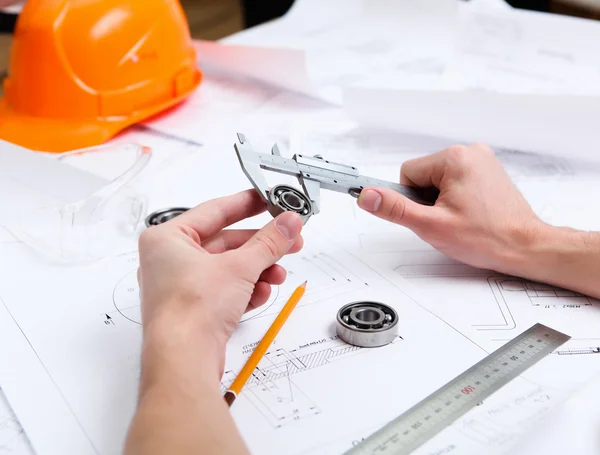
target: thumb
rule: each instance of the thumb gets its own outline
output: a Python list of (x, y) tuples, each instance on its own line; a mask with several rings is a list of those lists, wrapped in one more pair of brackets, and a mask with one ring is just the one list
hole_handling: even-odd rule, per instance
[(395, 191), (385, 188), (365, 188), (360, 194), (357, 202), (359, 207), (366, 211), (371, 213), (378, 217), (413, 230), (421, 228), (430, 222), (432, 207), (424, 206), (413, 201)]
[(236, 254), (248, 269), (253, 271), (257, 278), (265, 270), (274, 264), (286, 254), (294, 244), (302, 231), (303, 225), (301, 217), (297, 214), (293, 212), (284, 212), (260, 230), (242, 246), (236, 250)]

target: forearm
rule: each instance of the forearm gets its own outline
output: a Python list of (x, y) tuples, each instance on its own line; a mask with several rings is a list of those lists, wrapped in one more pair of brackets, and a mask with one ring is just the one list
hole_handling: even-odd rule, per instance
[[(219, 361), (206, 345), (214, 344), (200, 335), (187, 335), (185, 330), (177, 330), (178, 334), (148, 335), (144, 347), (138, 408), (130, 429), (124, 455), (148, 455), (168, 453), (186, 454), (215, 453), (230, 455), (248, 454), (220, 391), (219, 376)], [(198, 337), (194, 340), (184, 339), (189, 336)]]
[(600, 232), (587, 232), (566, 228), (543, 225), (528, 248), (524, 250), (512, 268), (515, 270), (510, 273), (535, 281), (552, 285), (588, 295), (600, 299)]

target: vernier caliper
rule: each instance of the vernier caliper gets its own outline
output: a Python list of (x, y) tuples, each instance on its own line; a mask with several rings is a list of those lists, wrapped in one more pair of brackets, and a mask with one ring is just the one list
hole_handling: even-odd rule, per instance
[[(348, 194), (356, 198), (365, 187), (378, 187), (389, 188), (420, 204), (433, 205), (439, 193), (436, 188), (416, 188), (360, 175), (356, 167), (329, 161), (318, 155), (312, 157), (304, 155), (296, 154), (291, 158), (282, 157), (276, 143), (272, 148), (271, 154), (263, 154), (256, 152), (244, 134), (237, 133), (238, 141), (234, 146), (243, 172), (266, 203), (270, 214), (274, 217), (285, 211), (293, 211), (301, 215), (305, 224), (311, 216), (320, 212), (320, 188)], [(263, 174), (263, 170), (271, 171), (297, 177), (303, 191), (288, 185), (280, 184), (270, 188)]]

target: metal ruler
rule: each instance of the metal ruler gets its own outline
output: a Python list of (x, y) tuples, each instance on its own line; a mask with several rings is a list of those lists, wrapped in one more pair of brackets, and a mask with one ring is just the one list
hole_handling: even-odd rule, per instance
[(531, 328), (507, 343), (491, 354), (395, 419), (347, 452), (346, 455), (402, 455), (409, 454), (502, 387), (548, 355), (572, 337), (540, 324), (535, 324)]

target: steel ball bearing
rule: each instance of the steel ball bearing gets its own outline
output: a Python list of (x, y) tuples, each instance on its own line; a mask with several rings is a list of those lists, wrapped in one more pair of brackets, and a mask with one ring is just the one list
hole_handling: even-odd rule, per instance
[(366, 347), (379, 347), (390, 343), (398, 336), (398, 316), (396, 311), (392, 307), (378, 302), (362, 301), (348, 304), (344, 306), (338, 311), (337, 318), (337, 335), (344, 341), (355, 346)]

